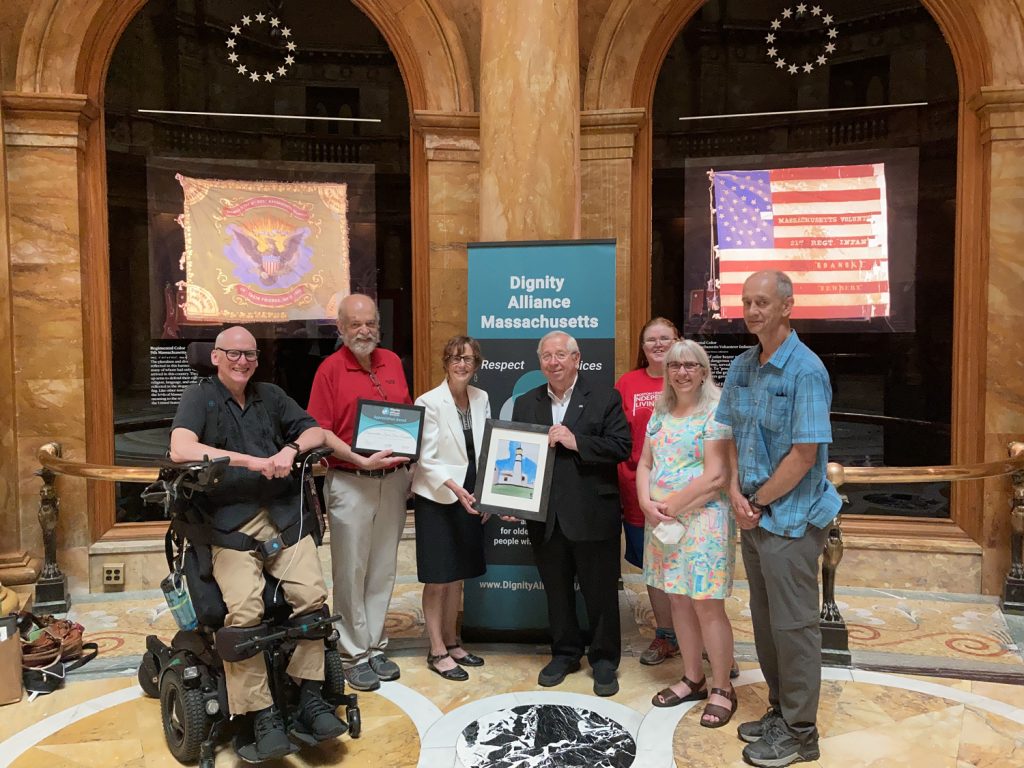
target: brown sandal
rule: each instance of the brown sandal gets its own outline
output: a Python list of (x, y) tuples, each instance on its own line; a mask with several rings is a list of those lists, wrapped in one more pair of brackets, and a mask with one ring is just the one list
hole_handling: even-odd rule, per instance
[(680, 680), (690, 688), (690, 693), (685, 696), (681, 697), (672, 690), (670, 686), (658, 692), (652, 699), (652, 705), (656, 707), (672, 707), (686, 702), (702, 700), (708, 698), (708, 692), (706, 688), (706, 677), (702, 677), (700, 681), (695, 682), (690, 680), (684, 675)]
[[(708, 728), (718, 728), (724, 726), (730, 721), (738, 706), (737, 694), (734, 688), (730, 687), (729, 691), (719, 688), (711, 688), (711, 694), (716, 694), (729, 699), (732, 704), (731, 709), (727, 709), (723, 706), (709, 703), (705, 707), (700, 720), (700, 726)], [(717, 722), (711, 722), (705, 719), (710, 716), (719, 718)]]

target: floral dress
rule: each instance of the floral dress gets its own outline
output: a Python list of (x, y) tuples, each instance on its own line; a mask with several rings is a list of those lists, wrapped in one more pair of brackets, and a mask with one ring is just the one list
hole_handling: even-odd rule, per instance
[[(726, 494), (722, 492), (702, 508), (684, 512), (678, 519), (686, 529), (678, 544), (664, 545), (651, 534), (651, 525), (645, 525), (644, 575), (647, 583), (669, 594), (686, 595), (695, 599), (724, 599), (731, 594), (735, 564), (735, 548), (736, 526)], [(662, 501), (704, 472), (704, 441), (732, 438), (731, 428), (714, 421), (714, 407), (682, 417), (655, 413), (648, 424), (647, 434), (651, 447), (653, 462), (650, 478), (650, 496), (653, 501)]]

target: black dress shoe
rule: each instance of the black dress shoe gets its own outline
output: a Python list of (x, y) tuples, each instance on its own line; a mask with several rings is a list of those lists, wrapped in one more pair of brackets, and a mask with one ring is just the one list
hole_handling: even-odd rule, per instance
[[(480, 657), (462, 649), (466, 654), (461, 657), (451, 656), (452, 660), (461, 666), (474, 667), (484, 666), (484, 659)], [(447, 645), (445, 650), (450, 651), (461, 648), (461, 644)]]
[(540, 672), (538, 678), (538, 684), (545, 687), (550, 687), (558, 685), (562, 682), (568, 674), (578, 671), (581, 667), (579, 658), (565, 656), (555, 656)]
[(469, 679), (469, 675), (465, 670), (458, 666), (448, 670), (442, 670), (437, 667), (436, 663), (446, 658), (451, 658), (448, 653), (433, 655), (428, 653), (426, 659), (427, 667), (447, 680), (454, 681), (465, 681)]

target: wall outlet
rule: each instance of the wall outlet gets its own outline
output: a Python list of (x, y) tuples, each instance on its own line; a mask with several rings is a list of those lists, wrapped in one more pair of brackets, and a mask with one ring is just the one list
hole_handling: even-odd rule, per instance
[(103, 583), (104, 587), (117, 586), (124, 586), (124, 563), (103, 563)]

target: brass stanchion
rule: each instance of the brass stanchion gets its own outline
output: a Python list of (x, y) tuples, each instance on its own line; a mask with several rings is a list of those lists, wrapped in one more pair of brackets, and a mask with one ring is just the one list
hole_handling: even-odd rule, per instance
[[(999, 603), (1002, 611), (1007, 614), (1024, 615), (1024, 471), (1016, 471), (1011, 474), (1013, 486), (1012, 504), (1010, 513), (1011, 521), (1011, 566), (1005, 579), (1003, 593)], [(1009, 444), (1008, 451), (1011, 459), (1024, 455), (1024, 442), (1013, 441)]]
[[(42, 479), (38, 517), (42, 531), (44, 550), (44, 562), (41, 574), (36, 584), (34, 605), (37, 612), (44, 613), (66, 613), (70, 606), (66, 575), (60, 570), (57, 560), (57, 527), (59, 519), (60, 500), (54, 484), (56, 474), (45, 466), (34, 473)], [(61, 446), (52, 442), (54, 456), (61, 457)]]
[[(847, 667), (851, 667), (851, 655), (849, 650), (848, 629), (835, 600), (835, 579), (837, 568), (843, 557), (844, 549), (841, 525), (841, 516), (837, 515), (829, 530), (822, 557), (822, 606), (820, 614), (820, 626), (822, 638), (822, 662), (827, 665)], [(829, 463), (827, 469), (828, 478), (837, 489), (844, 483), (844, 468), (838, 463)]]

